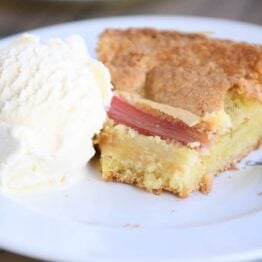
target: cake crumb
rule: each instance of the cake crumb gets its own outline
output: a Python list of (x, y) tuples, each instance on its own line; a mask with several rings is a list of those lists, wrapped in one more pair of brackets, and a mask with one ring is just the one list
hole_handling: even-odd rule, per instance
[[(228, 170), (231, 171), (238, 171), (239, 169), (237, 166), (233, 165), (231, 166), (230, 166)], [(231, 177), (230, 176), (230, 178), (231, 178)]]
[(126, 224), (122, 227), (129, 228), (131, 227), (136, 228), (140, 228), (140, 224), (132, 224), (134, 225), (127, 223), (129, 224)]

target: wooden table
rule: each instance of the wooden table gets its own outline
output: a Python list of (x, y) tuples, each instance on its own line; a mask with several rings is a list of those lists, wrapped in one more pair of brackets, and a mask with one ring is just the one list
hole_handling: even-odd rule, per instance
[[(189, 15), (217, 17), (245, 21), (262, 25), (262, 0), (157, 0), (125, 0), (115, 1), (117, 0), (94, 1), (90, 0), (85, 3), (81, 2), (73, 1), (67, 3), (60, 1), (18, 0), (0, 0), (0, 37), (2, 37), (19, 32), (52, 24), (96, 17), (141, 14), (154, 14)], [(0, 261), (7, 262), (28, 262), (37, 260), (24, 257), (0, 250)]]

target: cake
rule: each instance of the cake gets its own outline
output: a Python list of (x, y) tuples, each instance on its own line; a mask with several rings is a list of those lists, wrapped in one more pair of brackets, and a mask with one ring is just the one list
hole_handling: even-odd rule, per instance
[(115, 90), (115, 94), (108, 112), (108, 119), (97, 141), (101, 152), (102, 177), (106, 180), (134, 184), (151, 192), (158, 193), (164, 190), (169, 191), (181, 197), (189, 196), (190, 192), (199, 190), (204, 193), (208, 193), (211, 189), (214, 176), (228, 169), (261, 144), (262, 138), (262, 47), (258, 45), (209, 38), (203, 35), (151, 29), (108, 29), (102, 33), (99, 40), (97, 51), (99, 59), (109, 68)]

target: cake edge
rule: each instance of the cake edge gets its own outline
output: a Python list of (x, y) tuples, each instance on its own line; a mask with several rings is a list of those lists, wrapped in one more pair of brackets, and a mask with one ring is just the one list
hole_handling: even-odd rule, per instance
[[(136, 186), (137, 187), (141, 189), (145, 189), (147, 191), (155, 194), (156, 195), (160, 195), (163, 191), (171, 193), (177, 196), (177, 197), (184, 198), (188, 197), (192, 191), (186, 189), (182, 192), (177, 192), (177, 191), (167, 187), (165, 188), (149, 190), (141, 183), (139, 183), (136, 181), (131, 181), (126, 179), (122, 180), (121, 173), (120, 175), (116, 172), (111, 171), (107, 171), (102, 175), (104, 180), (108, 182), (116, 182), (123, 183)], [(250, 147), (241, 155), (229, 164), (223, 168), (217, 171), (212, 177), (210, 176), (204, 176), (200, 182), (199, 185), (199, 189), (194, 191), (199, 191), (204, 194), (208, 194), (211, 191), (213, 183), (213, 179), (221, 173), (234, 168), (236, 164), (244, 159), (249, 153), (262, 147), (262, 137), (256, 144)], [(100, 160), (101, 161), (102, 157)]]

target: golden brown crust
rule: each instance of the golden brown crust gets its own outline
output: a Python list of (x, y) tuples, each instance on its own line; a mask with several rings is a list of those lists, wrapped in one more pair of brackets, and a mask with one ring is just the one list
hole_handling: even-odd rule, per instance
[(232, 88), (236, 88), (238, 92), (243, 93), (262, 102), (262, 48), (261, 46), (222, 40), (217, 40), (208, 38), (202, 35), (194, 34), (185, 34), (173, 31), (159, 31), (152, 29), (132, 29), (122, 30), (108, 29), (101, 36), (97, 50), (99, 59), (108, 66), (112, 76), (113, 83), (116, 89), (137, 93), (145, 97), (154, 101), (185, 109), (202, 117), (206, 113), (217, 111), (223, 107), (224, 96), (227, 91)]
[(122, 175), (116, 172), (112, 172), (110, 171), (111, 172), (106, 172), (103, 174), (103, 178), (107, 181), (112, 182), (117, 182), (124, 183), (137, 186), (138, 187), (142, 189), (146, 189), (149, 192), (159, 195), (164, 191), (169, 192), (182, 198), (188, 197), (190, 192), (189, 189), (185, 189), (181, 192), (180, 192), (169, 187), (162, 188), (158, 189), (154, 189), (150, 190), (147, 188), (145, 186), (143, 182), (143, 181), (136, 180), (138, 179), (136, 178), (132, 179), (132, 180), (122, 176)]

